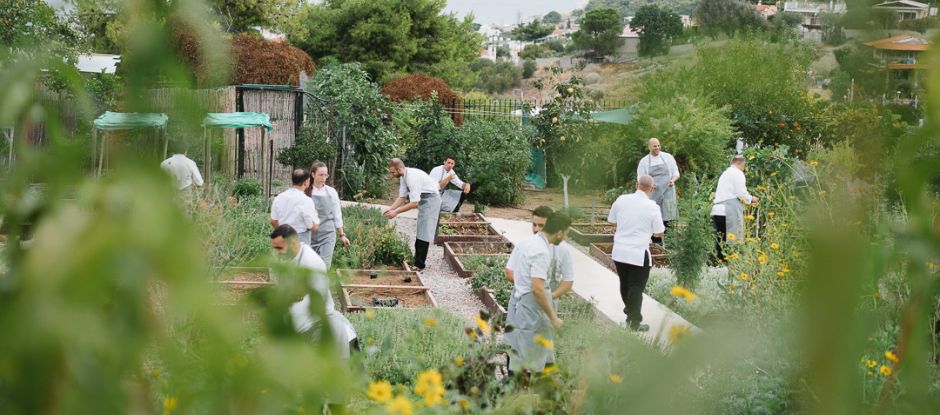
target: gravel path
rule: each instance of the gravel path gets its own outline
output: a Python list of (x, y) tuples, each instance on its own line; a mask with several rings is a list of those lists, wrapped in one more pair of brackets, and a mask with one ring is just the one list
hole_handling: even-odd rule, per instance
[[(443, 257), (443, 248), (432, 243), (429, 248), (425, 271), (421, 271), (421, 277), (432, 293), (440, 308), (448, 311), (462, 318), (468, 322), (473, 322), (473, 317), (481, 310), (486, 309), (483, 303), (473, 294), (469, 285), (469, 280), (458, 277), (456, 273)], [(416, 232), (416, 219), (399, 216), (393, 220), (399, 233), (403, 235), (413, 249)]]

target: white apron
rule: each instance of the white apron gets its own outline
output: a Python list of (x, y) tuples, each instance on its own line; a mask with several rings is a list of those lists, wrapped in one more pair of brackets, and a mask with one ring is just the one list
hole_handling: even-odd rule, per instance
[(725, 206), (726, 241), (730, 241), (727, 237), (727, 233), (732, 233), (736, 236), (736, 241), (742, 241), (744, 238), (744, 204), (737, 198), (733, 198), (719, 203)]
[(441, 196), (437, 193), (421, 193), (421, 199), (418, 204), (418, 213), (416, 239), (424, 241), (432, 244), (437, 233), (438, 227), (439, 216), (441, 208)]
[(318, 253), (326, 265), (329, 270), (337, 239), (334, 218), (333, 205), (332, 198), (327, 195), (312, 195), (320, 219), (320, 223), (317, 232), (311, 235), (310, 245), (313, 250)]
[[(533, 292), (528, 292), (518, 297), (514, 292), (510, 298), (507, 311), (507, 323), (513, 327), (513, 331), (504, 335), (504, 341), (510, 345), (515, 356), (510, 360), (509, 370), (519, 371), (523, 368), (538, 372), (543, 370), (546, 364), (555, 362), (554, 350), (536, 343), (534, 336), (538, 335), (554, 343), (554, 331), (549, 318), (538, 304)], [(549, 270), (553, 270), (555, 265), (554, 251), (550, 245), (549, 250), (552, 255)], [(547, 298), (551, 299), (551, 289), (547, 280), (544, 288)], [(554, 308), (558, 307), (553, 304)]]
[(441, 206), (441, 212), (454, 212), (459, 201), (463, 193), (462, 190), (451, 189), (441, 190), (441, 197), (442, 201)]
[(668, 184), (672, 177), (668, 167), (665, 161), (661, 164), (654, 166), (650, 165), (652, 157), (648, 159), (648, 169), (649, 175), (654, 179), (655, 187), (650, 197), (660, 207), (663, 221), (671, 221), (677, 219), (677, 207), (675, 187), (670, 187)]

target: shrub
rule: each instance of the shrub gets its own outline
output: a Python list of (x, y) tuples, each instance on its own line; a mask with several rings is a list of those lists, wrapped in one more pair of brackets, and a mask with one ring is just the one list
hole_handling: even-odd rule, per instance
[(479, 59), (472, 64), (469, 68), (479, 76), (475, 87), (492, 94), (501, 93), (513, 87), (518, 86), (522, 78), (522, 68), (515, 66), (512, 62), (503, 60), (496, 62), (491, 61), (487, 59)]
[(529, 146), (530, 129), (519, 125), (514, 122), (502, 120), (472, 120), (456, 130), (455, 139), (462, 143), (468, 151), (463, 156), (463, 161), (458, 161), (464, 165), (463, 180), (473, 183), (473, 189), (470, 194), (475, 201), (498, 206), (512, 206), (520, 204), (524, 199), (524, 176), (531, 166), (531, 158)]
[(448, 155), (458, 157), (458, 171), (464, 176), (460, 165), (464, 164), (463, 156), (468, 151), (467, 143), (462, 142), (456, 138), (456, 129), (450, 117), (445, 113), (442, 105), (435, 101), (416, 102), (408, 112), (402, 111), (397, 114), (404, 118), (396, 121), (401, 141), (406, 144), (405, 154), (403, 158), (408, 166), (418, 168), (428, 172), (434, 167), (440, 165)]
[(250, 178), (243, 178), (236, 181), (235, 182), (232, 187), (232, 194), (238, 198), (247, 198), (259, 196), (262, 194), (262, 185), (258, 180)]
[(351, 242), (350, 247), (343, 246), (341, 241), (337, 241), (333, 262), (334, 268), (369, 269), (385, 266), (397, 266), (405, 262), (410, 262), (414, 259), (407, 243), (395, 229), (393, 225), (382, 215), (380, 210), (362, 206), (350, 206), (343, 208), (344, 230)]
[(206, 254), (211, 266), (216, 267), (238, 266), (248, 264), (270, 251), (270, 241), (268, 237), (270, 226), (263, 218), (267, 217), (268, 207), (266, 200), (261, 195), (261, 184), (254, 179), (241, 179), (234, 184), (233, 193), (239, 197), (237, 201), (228, 198), (223, 188), (209, 188), (203, 203), (199, 203), (193, 211), (194, 224), (200, 229)]
[(453, 120), (458, 125), (462, 122), (460, 112), (461, 104), (459, 95), (450, 89), (444, 80), (424, 74), (410, 74), (399, 77), (384, 84), (382, 88), (382, 93), (388, 95), (390, 100), (394, 102), (403, 101), (423, 101), (436, 99), (450, 112)]
[(513, 284), (507, 280), (504, 275), (503, 267), (487, 268), (474, 274), (470, 281), (471, 288), (475, 291), (485, 287), (494, 291), (494, 296), (499, 304), (505, 308), (508, 307), (508, 302), (513, 289)]
[(349, 320), (356, 328), (358, 337), (363, 350), (362, 354), (365, 368), (370, 378), (386, 380), (393, 384), (411, 385), (419, 372), (429, 369), (445, 367), (457, 358), (464, 358), (471, 354), (471, 346), (464, 334), (464, 322), (447, 312), (439, 309), (416, 309), (414, 310), (377, 310), (373, 312), (349, 314)]
[(519, 57), (526, 60), (531, 59), (543, 58), (547, 51), (539, 44), (529, 44), (524, 47), (519, 53)]
[(336, 146), (326, 140), (327, 135), (323, 129), (324, 125), (320, 124), (305, 123), (298, 133), (292, 146), (284, 149), (279, 152), (276, 158), (279, 163), (286, 166), (291, 166), (295, 168), (310, 168), (313, 162), (319, 160), (325, 162), (328, 166), (336, 157)]
[(315, 65), (311, 57), (303, 51), (286, 43), (269, 41), (252, 34), (243, 34), (235, 35), (227, 46), (231, 47), (230, 67), (222, 71), (217, 68), (210, 69), (205, 61), (203, 48), (194, 32), (185, 26), (177, 24), (174, 32), (176, 49), (185, 63), (192, 69), (199, 85), (256, 84), (287, 85), (300, 86), (300, 73), (313, 74)]
[(710, 193), (714, 187), (712, 181), (702, 181), (694, 174), (687, 174), (682, 176), (683, 187), (688, 190), (678, 198), (679, 208), (679, 219), (675, 225), (667, 231), (665, 241), (668, 249), (670, 267), (676, 275), (678, 284), (690, 289), (695, 289), (698, 283), (703, 269), (707, 263), (714, 246), (715, 234), (710, 218), (710, 212), (713, 205)]
[(522, 79), (528, 79), (532, 77), (537, 69), (537, 65), (534, 59), (527, 59), (523, 63)]

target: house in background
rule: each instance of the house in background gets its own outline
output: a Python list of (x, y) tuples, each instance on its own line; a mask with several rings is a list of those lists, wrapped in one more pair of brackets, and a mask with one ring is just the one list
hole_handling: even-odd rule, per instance
[(873, 65), (885, 70), (885, 87), (897, 91), (897, 99), (901, 99), (902, 95), (913, 98), (918, 90), (922, 71), (928, 69), (929, 65), (921, 58), (929, 49), (930, 43), (922, 38), (912, 36), (902, 35), (867, 42), (863, 44), (872, 48), (875, 61)]
[(764, 5), (761, 0), (759, 3), (755, 5), (752, 5), (753, 9), (756, 11), (766, 20), (771, 16), (778, 14), (778, 7), (775, 5)]
[(75, 65), (79, 72), (84, 73), (99, 73), (114, 74), (121, 61), (121, 55), (103, 54), (93, 54), (79, 54)]
[(783, 11), (799, 14), (803, 19), (800, 30), (802, 38), (818, 41), (821, 41), (822, 29), (822, 15), (827, 13), (842, 14), (846, 13), (847, 8), (845, 3), (841, 1), (833, 1), (826, 3), (821, 3), (789, 1), (784, 3)]
[[(894, 11), (897, 15), (899, 21), (918, 19), (926, 18), (931, 15), (931, 10), (927, 4), (911, 0), (891, 0), (872, 6), (874, 8)], [(932, 15), (936, 15), (936, 10), (934, 7)]]

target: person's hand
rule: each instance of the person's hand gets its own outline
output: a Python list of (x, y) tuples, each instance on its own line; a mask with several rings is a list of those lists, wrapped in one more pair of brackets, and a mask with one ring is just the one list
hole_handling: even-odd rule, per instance
[(388, 219), (394, 219), (397, 215), (397, 214), (394, 210), (390, 209), (385, 212), (384, 212), (383, 216), (384, 216)]
[(551, 323), (556, 329), (561, 327), (563, 323), (564, 322), (560, 319), (556, 317), (551, 321)]
[(452, 172), (448, 175), (448, 179), (449, 181), (454, 179), (456, 178), (456, 174), (453, 172)]
[(668, 187), (673, 187), (674, 185), (674, 180), (670, 180), (668, 183)]
[(350, 241), (349, 240), (345, 234), (341, 235), (340, 236), (341, 240), (344, 246), (347, 247), (350, 245)]
[(757, 205), (759, 202), (757, 197), (756, 196), (752, 196), (751, 199), (751, 204), (753, 205)]
[(469, 183), (465, 183), (463, 187), (463, 193), (465, 193), (465, 194), (470, 192), (471, 188)]

